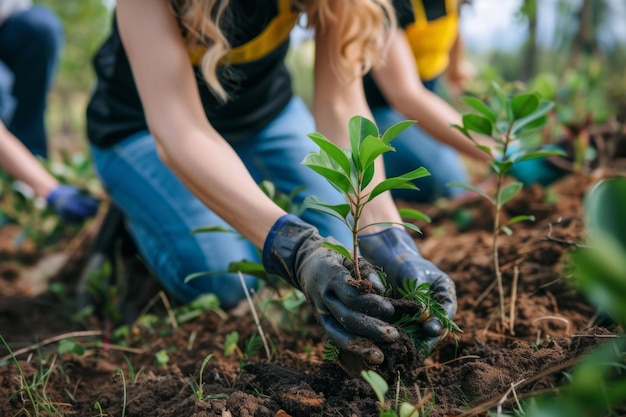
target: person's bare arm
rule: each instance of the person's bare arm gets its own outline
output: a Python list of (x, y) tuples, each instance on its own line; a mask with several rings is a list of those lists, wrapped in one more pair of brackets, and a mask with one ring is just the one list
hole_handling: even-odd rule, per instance
[[(331, 28), (327, 31), (316, 35), (316, 49), (314, 78), (315, 82), (313, 106), (313, 112), (318, 130), (337, 145), (343, 148), (349, 148), (348, 123), (350, 118), (357, 115), (373, 120), (373, 116), (367, 104), (363, 90), (362, 79), (359, 75), (359, 68), (355, 64), (354, 75), (349, 83), (341, 79), (331, 65), (328, 53), (330, 48), (326, 46), (335, 43), (338, 35), (336, 28)], [(389, 192), (382, 194), (366, 207), (361, 218), (362, 224), (369, 224), (377, 222), (397, 222), (401, 221), (398, 210)], [(383, 161), (380, 157), (376, 163), (375, 170), (376, 176), (371, 184), (376, 184), (385, 178)], [(334, 13), (341, 13), (341, 3), (337, 2), (332, 5), (337, 8)], [(381, 228), (377, 226), (368, 228), (368, 232), (373, 232)]]
[(8, 130), (2, 122), (0, 122), (0, 167), (4, 169), (11, 177), (24, 183), (31, 187), (38, 197), (45, 198), (58, 185), (58, 181), (47, 171), (30, 151), (13, 135)]
[(160, 157), (200, 200), (256, 246), (261, 248), (268, 233), (278, 218), (285, 213), (262, 192), (230, 145), (214, 130), (204, 114), (191, 65), (175, 18), (170, 10), (168, 0), (117, 0), (117, 17), (121, 37), (129, 57), (150, 130), (157, 142)]
[[(438, 140), (477, 160), (488, 161), (488, 156), (483, 152), (477, 149), (473, 143), (449, 124), (456, 124), (461, 125), (461, 115), (443, 99), (424, 87), (420, 80), (405, 33), (401, 30), (396, 30), (393, 36), (392, 45), (388, 53), (385, 65), (373, 70), (373, 75), (381, 91), (392, 107), (409, 119), (417, 121), (422, 129)], [(486, 138), (480, 138), (485, 145), (494, 145)]]

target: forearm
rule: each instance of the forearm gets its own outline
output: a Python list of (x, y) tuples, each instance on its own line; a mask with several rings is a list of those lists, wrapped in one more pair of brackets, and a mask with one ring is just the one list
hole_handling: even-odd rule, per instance
[(0, 123), (0, 166), (12, 177), (30, 186), (38, 197), (45, 198), (58, 184), (57, 180), (49, 173), (21, 142), (8, 131), (4, 125)]
[[(444, 100), (431, 91), (425, 89), (420, 92), (412, 94), (398, 95), (389, 98), (392, 107), (409, 119), (417, 121), (419, 127), (441, 142), (453, 147), (461, 153), (479, 161), (488, 161), (488, 155), (476, 148), (475, 144), (450, 124), (462, 125), (462, 116)], [(493, 145), (488, 138), (478, 138), (482, 144)]]
[(208, 132), (195, 130), (188, 131), (180, 140), (173, 141), (166, 138), (157, 139), (161, 146), (160, 153), (164, 161), (189, 189), (209, 208), (222, 218), (237, 231), (261, 249), (269, 231), (279, 217), (286, 213), (261, 191), (235, 152), (219, 135), (209, 128)]

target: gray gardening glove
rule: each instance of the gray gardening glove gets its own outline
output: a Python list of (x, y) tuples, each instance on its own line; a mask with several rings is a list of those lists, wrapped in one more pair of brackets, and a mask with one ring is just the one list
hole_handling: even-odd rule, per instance
[(394, 307), (390, 301), (379, 295), (385, 288), (372, 267), (367, 276), (373, 284), (375, 292), (365, 294), (349, 283), (353, 279), (348, 269), (344, 264), (345, 258), (334, 251), (323, 246), (324, 239), (314, 227), (304, 222), (294, 215), (284, 215), (273, 226), (264, 244), (263, 255), (264, 266), (269, 273), (278, 275), (303, 292), (313, 306), (314, 314), (329, 338), (341, 349), (354, 354), (371, 364), (381, 364), (384, 359), (383, 352), (376, 346), (375, 341), (391, 342), (400, 337), (397, 329), (377, 317), (390, 317), (394, 312)]
[[(396, 227), (392, 227), (376, 233), (359, 236), (359, 248), (362, 256), (371, 264), (381, 267), (392, 287), (394, 298), (401, 297), (398, 290), (402, 285), (402, 280), (407, 279), (415, 280), (419, 284), (428, 283), (434, 293), (434, 297), (445, 312), (448, 318), (452, 319), (456, 310), (456, 296), (454, 284), (450, 277), (444, 273), (432, 263), (422, 257), (412, 238), (406, 230)], [(427, 341), (430, 351), (446, 333), (440, 320), (431, 316), (422, 323), (424, 333), (428, 337)]]

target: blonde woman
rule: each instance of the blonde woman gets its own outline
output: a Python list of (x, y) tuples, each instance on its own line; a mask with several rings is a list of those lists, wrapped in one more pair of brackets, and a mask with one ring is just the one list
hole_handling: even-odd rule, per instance
[[(317, 130), (347, 147), (347, 122), (352, 115), (371, 116), (362, 91), (361, 74), (378, 61), (385, 38), (395, 23), (393, 9), (386, 0), (306, 1), (274, 0), (253, 1), (167, 0), (118, 0), (113, 31), (94, 59), (98, 83), (88, 109), (88, 132), (98, 173), (115, 204), (122, 210), (130, 233), (144, 259), (170, 295), (185, 303), (204, 293), (216, 293), (225, 309), (235, 306), (245, 295), (235, 274), (224, 273), (184, 283), (185, 276), (199, 271), (225, 271), (231, 261), (258, 260), (258, 248), (262, 248), (262, 261), (268, 271), (277, 274), (305, 293), (330, 340), (376, 364), (384, 359), (375, 342), (396, 340), (398, 332), (384, 320), (394, 312), (389, 300), (376, 294), (362, 295), (348, 284), (349, 274), (338, 255), (321, 245), (329, 235), (347, 244), (348, 238), (338, 223), (308, 209), (299, 217), (287, 214), (262, 192), (257, 184), (262, 180), (270, 180), (284, 193), (302, 186), (306, 189), (295, 197), (298, 204), (308, 193), (339, 203), (339, 195), (300, 162), (313, 147), (306, 134)], [(290, 77), (284, 63), (290, 33), (301, 11), (307, 13), (309, 24), (316, 30), (315, 95), (312, 116), (302, 102), (292, 95)], [(447, 311), (454, 312), (454, 290), (450, 278), (419, 257), (433, 272), (413, 271), (409, 276), (434, 277)], [(400, 220), (390, 195), (385, 195), (365, 214), (367, 223), (379, 220)], [(191, 229), (218, 224), (234, 229), (246, 239), (232, 233), (190, 234)], [(370, 241), (378, 244), (387, 230), (373, 230)], [(439, 324), (431, 323), (433, 338), (439, 337)], [(247, 286), (254, 287), (254, 278), (246, 277)], [(391, 254), (386, 263), (396, 266)]]

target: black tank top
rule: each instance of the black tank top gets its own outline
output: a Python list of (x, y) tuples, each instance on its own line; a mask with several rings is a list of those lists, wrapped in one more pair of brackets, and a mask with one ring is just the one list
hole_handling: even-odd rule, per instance
[[(255, 1), (233, 0), (225, 20), (224, 31), (233, 49), (232, 64), (218, 67), (218, 75), (230, 98), (226, 103), (222, 103), (211, 93), (198, 68), (194, 66), (200, 97), (209, 121), (227, 140), (238, 141), (261, 129), (281, 112), (292, 97), (291, 78), (284, 61), (289, 45), (289, 32), (297, 20), (297, 14), (292, 9), (290, 0), (273, 0)], [(132, 134), (147, 129), (144, 112), (125, 51), (119, 35), (117, 25), (114, 20), (111, 34), (96, 54), (93, 63), (97, 77), (97, 83), (87, 109), (87, 134), (90, 142), (101, 147), (110, 147)], [(199, 51), (190, 51), (190, 59), (193, 55)]]

